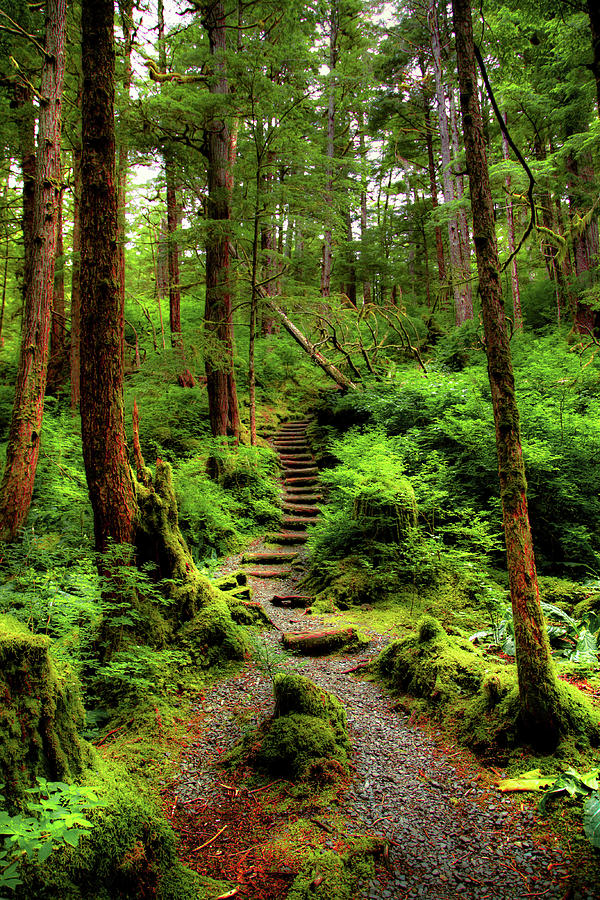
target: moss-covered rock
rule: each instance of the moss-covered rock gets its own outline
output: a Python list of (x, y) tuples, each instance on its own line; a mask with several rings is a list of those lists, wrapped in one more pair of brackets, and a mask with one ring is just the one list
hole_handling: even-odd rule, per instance
[(0, 783), (4, 784), (3, 793), (12, 802), (34, 783), (37, 775), (50, 780), (70, 780), (80, 775), (91, 752), (79, 737), (77, 730), (83, 726), (84, 714), (77, 679), (66, 666), (60, 672), (49, 654), (50, 641), (47, 637), (33, 635), (13, 619), (2, 615), (0, 619)]
[(194, 665), (203, 668), (214, 666), (223, 661), (243, 659), (250, 650), (250, 645), (242, 627), (235, 623), (225, 597), (220, 595), (197, 613), (192, 620), (184, 625), (177, 634), (177, 644), (189, 653)]
[(232, 761), (236, 762), (243, 758), (251, 765), (273, 775), (296, 779), (309, 778), (313, 772), (316, 780), (331, 782), (335, 774), (344, 774), (347, 770), (347, 765), (350, 748), (345, 710), (337, 699), (302, 676), (288, 673), (278, 673), (274, 680), (275, 712), (272, 718), (263, 724), (255, 734), (247, 737), (231, 756)]
[(373, 859), (383, 848), (382, 842), (375, 839), (359, 839), (346, 853), (342, 854), (327, 850), (316, 850), (308, 856), (292, 885), (286, 900), (312, 900), (312, 898), (323, 898), (323, 900), (350, 900), (357, 895), (357, 888), (361, 885), (365, 886), (367, 881), (375, 875)]
[(457, 693), (472, 694), (479, 689), (486, 669), (493, 667), (468, 640), (450, 637), (437, 620), (430, 616), (424, 616), (419, 620), (417, 634), (392, 643), (379, 655), (374, 664), (377, 672), (393, 689), (438, 703), (449, 702)]

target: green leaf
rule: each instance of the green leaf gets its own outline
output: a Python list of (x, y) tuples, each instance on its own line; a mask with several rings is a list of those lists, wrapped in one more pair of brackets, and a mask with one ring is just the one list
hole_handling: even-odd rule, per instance
[(42, 846), (39, 850), (38, 856), (38, 860), (41, 864), (47, 860), (53, 849), (53, 843), (52, 839), (48, 839)]
[(584, 804), (583, 815), (583, 822), (585, 834), (592, 845), (597, 848), (600, 848), (600, 794), (596, 790), (591, 796), (587, 798)]

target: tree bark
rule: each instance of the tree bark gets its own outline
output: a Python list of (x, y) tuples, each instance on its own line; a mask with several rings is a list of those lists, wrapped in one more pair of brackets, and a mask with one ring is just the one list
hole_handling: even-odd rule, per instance
[[(437, 0), (430, 0), (428, 20), (434, 67), (439, 128), (440, 132), (442, 163), (442, 177), (444, 200), (445, 204), (452, 204), (455, 199), (455, 190), (451, 168), (452, 160), (450, 135), (442, 68), (442, 51), (437, 10)], [(453, 289), (455, 309), (455, 320), (457, 325), (464, 323), (472, 314), (472, 303), (469, 311), (469, 307), (461, 254), (461, 238), (458, 219), (455, 214), (451, 214), (448, 221), (450, 269), (450, 279)]]
[[(592, 165), (580, 162), (570, 153), (566, 160), (566, 167), (569, 175), (568, 188), (571, 217), (575, 225), (573, 232), (573, 254), (575, 266), (575, 276), (580, 277), (592, 270), (597, 260), (599, 245), (598, 220), (594, 210), (588, 216), (588, 206), (592, 204), (591, 190), (594, 180)], [(577, 333), (594, 335), (600, 328), (600, 313), (588, 304), (581, 296), (582, 285), (578, 285), (573, 328)], [(578, 218), (587, 218), (586, 222), (577, 222)]]
[[(433, 210), (437, 209), (438, 205), (437, 185), (433, 149), (433, 141), (431, 121), (430, 100), (428, 95), (423, 88), (422, 94), (423, 102), (423, 111), (425, 123), (425, 132), (428, 162), (428, 169), (431, 203)], [(446, 276), (446, 270), (442, 232), (440, 226), (436, 224), (435, 229), (436, 251), (438, 274), (439, 281), (443, 282)], [(423, 76), (425, 76), (424, 65), (422, 67)]]
[(93, 509), (96, 550), (104, 553), (110, 539), (118, 544), (132, 543), (137, 506), (132, 476), (128, 460), (123, 417), (123, 376), (124, 320), (123, 297), (120, 290), (118, 262), (118, 213), (115, 177), (115, 152), (114, 99), (115, 89), (114, 0), (82, 0), (82, 63), (83, 67), (82, 124), (81, 271), (81, 409), (83, 453), (91, 504)]
[(74, 180), (73, 193), (73, 247), (71, 290), (71, 322), (70, 345), (71, 397), (71, 409), (73, 414), (79, 405), (80, 397), (80, 352), (81, 330), (81, 294), (80, 287), (81, 265), (81, 147), (79, 142), (73, 149), (73, 176)]
[(522, 724), (528, 736), (538, 747), (550, 747), (556, 744), (560, 731), (558, 716), (558, 685), (554, 671), (541, 607), (526, 497), (526, 484), (510, 348), (502, 295), (494, 216), (476, 74), (470, 0), (453, 0), (462, 118), (472, 206), (474, 238), (477, 260), (489, 375), (496, 431), (500, 485), (515, 636), (517, 667)]
[(592, 69), (596, 84), (598, 112), (600, 116), (600, 7), (596, 0), (587, 0), (587, 8), (590, 21), (593, 55), (593, 60)]
[(0, 491), (0, 539), (14, 539), (24, 524), (30, 507), (39, 452), (46, 383), (56, 248), (56, 221), (59, 190), (56, 175), (59, 166), (62, 96), (65, 62), (65, 34), (66, 0), (47, 0), (46, 13), (45, 57), (42, 71), (34, 193), (34, 211), (30, 267), (25, 279), (26, 289), (20, 352), (14, 403), (4, 471)]
[(215, 114), (205, 132), (208, 173), (208, 194), (207, 211), (209, 219), (206, 244), (206, 286), (205, 327), (207, 336), (215, 341), (217, 347), (208, 349), (205, 362), (211, 429), (214, 436), (230, 436), (239, 440), (240, 424), (233, 366), (233, 331), (232, 290), (230, 280), (230, 231), (232, 180), (230, 169), (230, 135), (222, 102), (229, 92), (224, 55), (226, 51), (226, 17), (223, 0), (215, 0), (203, 7), (203, 24), (208, 34), (213, 73), (209, 86), (210, 93), (215, 97)]
[(328, 219), (325, 226), (322, 250), (321, 293), (322, 298), (329, 298), (331, 290), (331, 278), (333, 259), (333, 162), (335, 154), (335, 125), (336, 99), (335, 72), (339, 55), (338, 40), (340, 21), (340, 13), (338, 0), (331, 0), (331, 5), (329, 25), (329, 75), (330, 81), (328, 95), (326, 152), (328, 164), (325, 191), (325, 201)]
[[(513, 257), (510, 265), (511, 275), (511, 282), (513, 305), (513, 310), (514, 326), (516, 330), (522, 330), (523, 326), (523, 322), (520, 295), (520, 288), (516, 255)], [(505, 186), (507, 196), (506, 205), (508, 240), (509, 252), (512, 256), (516, 249), (514, 217), (511, 189), (511, 180), (510, 175), (506, 175)], [(505, 161), (509, 161), (509, 146), (507, 138), (503, 131), (502, 135), (503, 157)], [(504, 116), (505, 125), (508, 121), (506, 113)]]
[[(126, 272), (125, 268), (126, 220), (127, 188), (127, 178), (129, 159), (129, 152), (126, 131), (123, 127), (120, 131), (118, 146), (117, 175), (118, 235), (117, 239), (118, 255), (118, 273), (119, 289), (122, 293), (124, 305)], [(131, 22), (133, 10), (133, 0), (117, 0), (123, 38), (123, 59), (124, 63), (123, 82), (123, 90), (126, 101), (130, 99), (132, 76), (131, 56), (132, 52), (132, 35)]]
[(23, 186), (22, 191), (23, 268), (21, 291), (24, 305), (27, 292), (28, 273), (31, 265), (34, 225), (34, 204), (36, 169), (35, 134), (35, 117), (30, 88), (17, 84), (14, 88), (14, 103), (19, 112), (19, 154)]

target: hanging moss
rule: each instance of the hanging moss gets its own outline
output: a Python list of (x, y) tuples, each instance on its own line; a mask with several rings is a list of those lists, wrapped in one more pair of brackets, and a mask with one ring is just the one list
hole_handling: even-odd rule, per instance
[(14, 800), (35, 783), (35, 777), (40, 776), (52, 780), (70, 780), (80, 774), (90, 754), (77, 734), (83, 724), (84, 714), (77, 680), (68, 668), (59, 672), (49, 654), (50, 640), (46, 637), (33, 635), (13, 619), (2, 615), (0, 622), (0, 781), (4, 785), (3, 793), (10, 800)]

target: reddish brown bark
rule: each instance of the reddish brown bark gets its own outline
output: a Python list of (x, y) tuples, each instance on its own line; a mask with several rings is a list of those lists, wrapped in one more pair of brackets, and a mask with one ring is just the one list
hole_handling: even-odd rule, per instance
[(0, 539), (14, 539), (24, 524), (30, 507), (38, 458), (46, 383), (56, 248), (56, 218), (59, 191), (56, 176), (59, 164), (62, 96), (65, 61), (65, 34), (66, 0), (47, 0), (46, 17), (45, 55), (40, 90), (41, 101), (38, 128), (38, 149), (36, 157), (31, 258), (25, 280), (25, 296), (19, 364), (5, 466), (0, 491)]
[[(126, 225), (127, 181), (129, 154), (126, 130), (122, 128), (119, 136), (117, 170), (118, 235), (117, 241), (118, 255), (118, 273), (119, 289), (122, 294), (124, 303), (126, 274), (125, 263)], [(129, 100), (132, 81), (132, 72), (131, 57), (133, 44), (131, 22), (132, 24), (133, 0), (118, 0), (118, 4), (123, 42), (123, 88), (125, 99)]]
[(118, 224), (115, 161), (114, 101), (115, 67), (113, 23), (114, 15), (113, 0), (82, 0), (82, 61), (83, 67), (82, 124), (81, 270), (81, 408), (83, 452), (91, 504), (93, 509), (96, 549), (102, 553), (111, 539), (116, 543), (131, 543), (134, 535), (134, 521), (137, 507), (128, 459), (123, 417), (123, 366), (124, 332), (123, 298), (120, 291), (118, 272)]
[(552, 746), (559, 737), (557, 686), (541, 607), (526, 497), (526, 484), (509, 340), (502, 295), (492, 200), (483, 127), (477, 88), (470, 0), (453, 0), (461, 106), (467, 168), (469, 175), (474, 234), (492, 401), (495, 421), (501, 495), (515, 635), (518, 679), (522, 722), (531, 740), (540, 746)]
[[(424, 89), (422, 93), (423, 99), (423, 110), (425, 122), (425, 131), (428, 162), (428, 168), (431, 202), (432, 208), (435, 210), (438, 206), (437, 182), (435, 168), (433, 149), (433, 143), (430, 108), (430, 98)], [(435, 225), (436, 252), (438, 273), (439, 281), (442, 282), (446, 276), (446, 269), (442, 234), (440, 225)], [(424, 64), (422, 70), (424, 75)]]
[(181, 302), (179, 264), (179, 247), (175, 236), (179, 222), (179, 215), (176, 190), (176, 181), (174, 163), (170, 154), (166, 153), (164, 159), (165, 165), (167, 211), (167, 251), (169, 298), (169, 316), (171, 340), (172, 346), (182, 347), (180, 303)]
[(215, 115), (205, 131), (208, 172), (208, 194), (207, 211), (209, 220), (206, 243), (206, 287), (205, 326), (207, 335), (213, 344), (207, 352), (205, 361), (211, 430), (214, 436), (230, 436), (239, 439), (240, 424), (233, 366), (233, 330), (232, 291), (230, 275), (230, 230), (232, 181), (230, 167), (230, 134), (222, 103), (229, 92), (224, 55), (226, 51), (226, 19), (223, 0), (216, 0), (204, 7), (203, 24), (208, 34), (213, 73), (209, 89), (215, 100)]
[[(511, 179), (509, 174), (505, 179), (505, 185), (507, 197), (506, 205), (508, 240), (509, 252), (513, 257), (510, 264), (514, 325), (515, 329), (523, 329), (523, 322), (520, 295), (520, 288), (516, 255), (515, 256), (516, 243), (515, 236), (514, 215), (511, 191)], [(502, 135), (503, 157), (505, 161), (509, 161), (509, 146), (508, 139), (504, 131)], [(508, 120), (505, 113), (504, 120), (507, 125)]]
[(34, 201), (36, 168), (35, 135), (34, 131), (35, 119), (31, 90), (27, 87), (19, 84), (14, 86), (14, 105), (19, 111), (19, 154), (23, 185), (22, 196), (23, 266), (22, 289), (23, 302), (27, 292), (28, 271), (31, 265), (34, 219)]
[(74, 413), (79, 404), (80, 398), (80, 356), (81, 318), (81, 298), (80, 285), (81, 263), (80, 251), (81, 247), (81, 145), (75, 145), (73, 152), (73, 176), (74, 180), (73, 193), (73, 249), (71, 291), (71, 320), (70, 343), (71, 397), (71, 408)]

